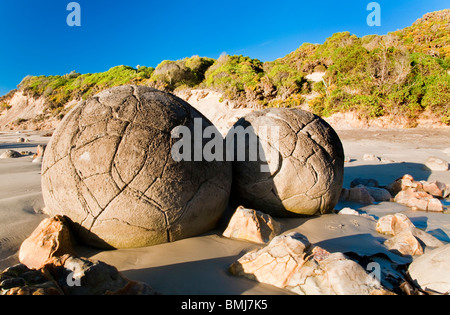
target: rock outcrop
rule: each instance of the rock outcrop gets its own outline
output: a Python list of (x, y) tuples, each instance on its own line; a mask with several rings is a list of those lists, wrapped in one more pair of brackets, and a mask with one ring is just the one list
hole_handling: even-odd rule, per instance
[(22, 156), (22, 154), (14, 150), (8, 150), (6, 151), (0, 155), (0, 159), (1, 159), (18, 158)]
[(437, 157), (429, 157), (425, 163), (425, 166), (431, 170), (434, 171), (448, 171), (449, 169), (449, 165), (448, 161), (445, 160)]
[(316, 246), (310, 251), (310, 244), (303, 236), (297, 233), (293, 233), (276, 237), (264, 248), (246, 254), (231, 265), (230, 270), (232, 274), (246, 277), (253, 280), (286, 289), (298, 294), (313, 295), (323, 294), (330, 295), (369, 294), (383, 294), (388, 293), (381, 285), (379, 281), (369, 274), (357, 263), (349, 259), (342, 253), (330, 253), (322, 248)]
[(434, 248), (443, 246), (443, 243), (433, 236), (417, 228), (406, 215), (400, 213), (393, 215), (388, 215), (380, 218), (377, 223), (376, 228), (377, 232), (387, 235), (394, 237), (392, 237), (384, 242), (384, 243), (389, 249), (397, 252), (402, 255), (418, 256), (424, 253), (423, 247), (432, 247)]
[(438, 198), (443, 198), (447, 196), (447, 185), (437, 181), (433, 182), (419, 181), (415, 181), (411, 175), (406, 174), (403, 177), (396, 180), (387, 186), (387, 189), (395, 196), (394, 201), (412, 208), (413, 210), (417, 210), (439, 212), (445, 211), (443, 205)]
[(0, 295), (153, 295), (157, 294), (150, 286), (143, 282), (131, 281), (124, 277), (115, 267), (100, 261), (93, 261), (85, 258), (81, 258), (68, 255), (50, 258), (45, 265), (38, 269), (32, 269), (23, 264), (14, 265), (0, 272)]
[(72, 245), (71, 234), (68, 223), (68, 218), (59, 215), (51, 218), (44, 219), (34, 231), (21, 245), (19, 252), (19, 259), (21, 263), (32, 269), (38, 269), (44, 266), (48, 259), (61, 256), (67, 254), (76, 255)]
[(265, 244), (271, 241), (276, 236), (281, 233), (281, 224), (275, 220), (269, 215), (253, 209), (247, 209), (241, 206), (236, 209), (236, 210), (223, 234), (223, 236), (234, 239), (248, 241), (260, 244)]

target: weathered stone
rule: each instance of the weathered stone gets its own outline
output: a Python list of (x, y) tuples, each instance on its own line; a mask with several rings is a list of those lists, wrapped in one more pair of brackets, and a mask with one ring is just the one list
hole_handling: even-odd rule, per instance
[(390, 201), (392, 197), (389, 191), (383, 188), (374, 187), (370, 187), (366, 186), (366, 190), (367, 190), (374, 200), (379, 202), (382, 201)]
[(378, 233), (395, 236), (405, 230), (409, 230), (415, 227), (414, 225), (407, 216), (401, 213), (398, 213), (394, 215), (388, 215), (380, 218), (376, 225), (376, 230)]
[(427, 252), (413, 261), (408, 268), (408, 273), (415, 284), (419, 286), (423, 290), (432, 291), (443, 294), (450, 292), (450, 243), (440, 248)]
[(68, 255), (51, 259), (44, 267), (57, 281), (59, 285), (66, 295), (91, 295), (118, 294), (122, 291), (122, 294), (139, 294), (143, 295), (156, 294), (151, 287), (144, 283), (135, 281), (131, 281), (124, 277), (115, 267), (100, 261), (95, 261), (84, 258), (75, 257)]
[(292, 234), (277, 236), (264, 248), (247, 253), (237, 261), (231, 265), (230, 272), (235, 275), (240, 275), (259, 282), (273, 285), (282, 288), (286, 286), (295, 270), (304, 263), (305, 253), (305, 249), (310, 246), (309, 242), (301, 235), (297, 233)]
[[(210, 139), (199, 133), (217, 131), (214, 135), (218, 152), (223, 143), (220, 134), (206, 118), (186, 102), (168, 93), (142, 86), (120, 86), (101, 92), (78, 105), (64, 117), (45, 150), (42, 168), (42, 189), (47, 211), (50, 215), (61, 214), (67, 215), (76, 225), (74, 232), (79, 239), (91, 246), (102, 248), (123, 248), (147, 246), (173, 241), (201, 234), (214, 228), (228, 203), (232, 176), (231, 163), (224, 160), (222, 156), (210, 162), (195, 156), (209, 145)], [(181, 146), (180, 140), (187, 145), (176, 151), (176, 145)]]
[(363, 160), (366, 161), (373, 161), (380, 162), (381, 160), (381, 158), (373, 154), (364, 154), (363, 156)]
[(63, 293), (57, 284), (53, 281), (52, 277), (47, 275), (40, 270), (32, 270), (23, 264), (19, 264), (10, 267), (1, 272), (0, 273), (0, 295), (62, 295)]
[(106, 290), (105, 295), (155, 295), (159, 294), (155, 291), (148, 285), (146, 283), (137, 281), (129, 280), (127, 284), (122, 288), (119, 289), (115, 291), (107, 291)]
[(351, 215), (360, 216), (360, 213), (357, 211), (353, 209), (347, 207), (342, 209), (337, 213), (340, 215)]
[(42, 157), (37, 157), (33, 159), (32, 162), (33, 163), (42, 163)]
[[(256, 209), (274, 216), (288, 216), (296, 214), (313, 215), (317, 213), (327, 213), (332, 211), (337, 203), (341, 192), (343, 180), (344, 153), (341, 142), (337, 134), (325, 121), (309, 112), (297, 109), (279, 108), (273, 108), (253, 112), (240, 119), (233, 127), (227, 135), (227, 144), (234, 143), (233, 181), (234, 196), (235, 200), (246, 207)], [(258, 157), (252, 161), (251, 155)], [(246, 140), (247, 137), (256, 141)]]
[(410, 231), (412, 231), (413, 235), (421, 241), (421, 243), (427, 247), (431, 247), (436, 248), (444, 246), (444, 243), (432, 235), (422, 230), (417, 228), (414, 228)]
[(241, 206), (237, 208), (226, 229), (223, 233), (223, 236), (235, 239), (243, 240), (257, 243), (264, 244), (272, 240), (276, 236), (281, 233), (281, 225), (269, 215), (255, 210), (244, 208)]
[(429, 157), (425, 163), (425, 166), (429, 169), (433, 171), (448, 171), (449, 169), (449, 165), (448, 161), (445, 160), (437, 157)]
[(412, 187), (414, 188), (418, 186), (414, 182), (414, 180), (412, 176), (406, 173), (403, 177), (396, 180), (387, 186), (386, 185), (386, 189), (390, 192), (392, 196), (396, 196), (399, 192), (408, 188)]
[(307, 251), (310, 245), (302, 236), (296, 233), (275, 237), (265, 248), (248, 253), (235, 262), (230, 268), (231, 274), (243, 276), (253, 280), (286, 289), (298, 294), (335, 294), (339, 295), (352, 294), (369, 294), (382, 292), (383, 288), (379, 282), (368, 274), (359, 264), (346, 258), (342, 253), (330, 253), (319, 247), (315, 247), (309, 255)]
[(19, 152), (12, 150), (8, 150), (6, 151), (0, 155), (0, 159), (17, 158), (21, 157), (22, 156)]
[(46, 145), (38, 145), (36, 148), (36, 152), (33, 156), (33, 162), (36, 163), (41, 163), (42, 161), (43, 156), (46, 148)]
[(38, 145), (36, 149), (37, 158), (38, 157), (42, 157), (44, 154), (46, 147), (46, 145)]
[(423, 253), (423, 249), (418, 240), (413, 234), (410, 229), (405, 229), (398, 234), (384, 242), (384, 245), (388, 247), (391, 250), (395, 250), (404, 255), (411, 255), (409, 256), (422, 255)]
[(447, 185), (438, 181), (431, 182), (421, 181), (422, 187), (424, 191), (435, 197), (443, 198), (445, 194), (446, 186)]
[(443, 243), (433, 236), (415, 227), (414, 225), (407, 216), (401, 213), (396, 213), (398, 214), (384, 216), (379, 219), (376, 225), (377, 232), (387, 235), (395, 236), (384, 243), (388, 248), (397, 250), (404, 255), (419, 255), (423, 254), (422, 244), (428, 247), (440, 247), (444, 245)]
[(150, 286), (145, 283), (136, 281), (131, 281), (124, 277), (118, 272), (116, 268), (102, 262), (89, 260), (84, 258), (79, 258), (68, 255), (49, 258), (45, 265), (38, 270), (28, 268), (23, 264), (16, 265), (8, 268), (0, 273), (0, 294), (13, 295), (96, 295), (106, 294), (121, 295), (153, 295), (157, 293)]
[(341, 201), (345, 201), (348, 200), (350, 191), (350, 189), (342, 188), (339, 200)]
[(360, 203), (365, 204), (372, 204), (376, 201), (375, 200), (370, 194), (368, 190), (365, 186), (359, 185), (355, 187), (354, 187), (349, 190), (348, 196), (346, 200)]
[(441, 212), (443, 211), (443, 207), (442, 203), (431, 195), (423, 191), (420, 191), (414, 188), (410, 188), (401, 191), (395, 196), (394, 201), (412, 208), (413, 210), (432, 211), (436, 211)]
[(49, 258), (60, 256), (67, 254), (74, 254), (75, 252), (72, 246), (71, 235), (68, 225), (68, 219), (62, 216), (55, 216), (55, 217), (44, 219), (29, 237), (21, 245), (19, 253), (19, 261), (30, 268), (38, 269), (42, 267)]
[(21, 143), (25, 143), (30, 142), (30, 140), (26, 138), (21, 137), (17, 139), (16, 142)]

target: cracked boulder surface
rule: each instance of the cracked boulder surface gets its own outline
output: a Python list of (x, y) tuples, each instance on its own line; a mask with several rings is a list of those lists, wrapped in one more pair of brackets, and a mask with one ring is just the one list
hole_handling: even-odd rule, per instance
[[(259, 210), (274, 216), (283, 217), (295, 215), (306, 215), (323, 214), (332, 211), (339, 199), (343, 184), (344, 164), (344, 152), (342, 144), (338, 136), (331, 126), (319, 117), (311, 113), (297, 109), (279, 108), (274, 108), (253, 112), (240, 119), (229, 132), (226, 139), (227, 143), (234, 141), (233, 183), (232, 197), (234, 201), (246, 207)], [(259, 152), (257, 159), (252, 158), (251, 154), (256, 148), (250, 139), (257, 138)], [(239, 126), (248, 132), (247, 140), (239, 142)], [(245, 160), (241, 155), (245, 151)], [(269, 168), (263, 172), (264, 167)]]
[[(106, 90), (80, 103), (66, 115), (55, 132), (45, 151), (42, 168), (42, 189), (48, 215), (66, 215), (73, 223), (73, 229), (78, 239), (89, 245), (100, 248), (127, 248), (149, 246), (195, 236), (213, 229), (226, 207), (231, 189), (231, 163), (221, 161), (175, 161), (170, 153), (173, 144), (180, 140), (171, 136), (172, 130), (178, 126), (186, 126), (194, 134), (194, 118), (201, 118), (202, 130), (213, 124), (187, 103), (171, 94), (146, 87), (128, 85)], [(203, 147), (210, 139), (203, 139)]]

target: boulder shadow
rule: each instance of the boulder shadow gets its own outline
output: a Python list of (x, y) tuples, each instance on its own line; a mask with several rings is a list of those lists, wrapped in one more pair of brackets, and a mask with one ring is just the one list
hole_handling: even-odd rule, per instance
[(13, 143), (15, 144), (9, 143), (5, 143), (7, 144), (0, 144), (0, 150), (7, 150), (11, 149), (15, 150), (19, 150), (27, 148), (35, 148), (41, 143)]
[(274, 295), (291, 294), (290, 292), (267, 284), (263, 284), (240, 276), (234, 276), (228, 270), (231, 264), (243, 255), (237, 255), (174, 264), (140, 269), (132, 269), (121, 271), (124, 276), (130, 279), (142, 281), (147, 283), (156, 291), (164, 295), (238, 295), (248, 293), (255, 295), (263, 294), (266, 295)]
[(416, 181), (424, 180), (427, 181), (432, 173), (430, 169), (426, 168), (424, 164), (408, 162), (403, 162), (401, 163), (385, 163), (366, 165), (357, 165), (353, 166), (346, 163), (344, 169), (344, 188), (349, 188), (352, 181), (357, 178), (371, 179), (375, 179), (379, 182), (380, 186), (386, 186), (393, 182), (397, 179), (402, 177), (406, 174), (413, 176)]

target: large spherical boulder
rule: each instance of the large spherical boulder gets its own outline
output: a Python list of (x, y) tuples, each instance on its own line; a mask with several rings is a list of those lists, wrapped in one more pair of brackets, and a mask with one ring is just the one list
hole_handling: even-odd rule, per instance
[[(55, 132), (45, 151), (42, 168), (42, 182), (43, 196), (49, 215), (65, 214), (73, 221), (78, 237), (89, 245), (102, 248), (122, 248), (148, 246), (198, 235), (214, 228), (226, 207), (231, 187), (231, 163), (225, 161), (183, 160), (173, 159), (172, 146), (180, 140), (172, 135), (177, 126), (184, 126), (194, 134), (194, 129), (201, 132), (207, 128), (214, 128), (208, 120), (186, 102), (170, 94), (146, 87), (123, 86), (106, 90), (78, 104), (63, 120)], [(200, 149), (208, 142), (200, 138)], [(192, 143), (192, 150), (199, 148)]]
[[(275, 108), (253, 112), (240, 119), (231, 129), (227, 136), (227, 144), (228, 152), (232, 146), (234, 151), (233, 174), (233, 197), (234, 201), (247, 207), (260, 210), (274, 216), (311, 215), (330, 212), (338, 201), (342, 189), (344, 164), (344, 154), (341, 142), (335, 131), (321, 118), (311, 113), (297, 109), (279, 108)], [(255, 150), (260, 152), (255, 159)]]

